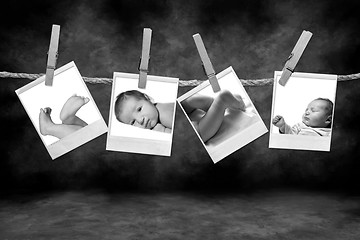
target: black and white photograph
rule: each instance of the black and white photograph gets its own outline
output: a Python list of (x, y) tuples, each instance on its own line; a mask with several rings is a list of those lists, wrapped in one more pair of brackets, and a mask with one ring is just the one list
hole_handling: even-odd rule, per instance
[(102, 117), (93, 98), (87, 88), (74, 62), (70, 62), (55, 71), (53, 85), (49, 86), (45, 86), (45, 76), (41, 77), (30, 83), (16, 90), (16, 92), (46, 148), (53, 160), (95, 138), (107, 132), (107, 126)]
[(176, 101), (178, 88), (178, 78), (173, 78), (147, 75), (146, 89), (138, 89), (139, 75), (135, 74), (115, 72), (113, 80), (111, 101), (109, 113), (109, 130), (107, 140), (107, 150), (119, 151), (170, 156), (171, 152), (176, 105)]
[(264, 134), (268, 131), (264, 123), (258, 113), (232, 67), (228, 67), (217, 75), (218, 80), (221, 90), (214, 93), (209, 81), (204, 82), (195, 88), (194, 88), (177, 99), (184, 113), (191, 123), (199, 138), (209, 154), (214, 163), (216, 163), (230, 154)]
[(271, 148), (299, 149), (304, 150), (309, 150), (330, 151), (331, 140), (334, 117), (335, 101), (337, 82), (337, 75), (302, 73), (293, 73), (285, 86), (279, 85), (279, 80), (282, 73), (278, 71), (274, 73), (274, 80), (273, 101), (271, 122), (269, 146)]
[[(360, 240), (360, 114), (360, 0), (70, 0), (6, 0), (1, 2), (0, 27), (0, 118), (2, 133), (0, 143), (0, 240), (110, 240), (114, 239), (131, 240), (353, 240)], [(44, 86), (45, 73), (55, 70), (53, 86)], [(144, 87), (138, 76), (147, 76)], [(61, 32), (52, 35), (54, 24)], [(62, 68), (72, 62), (76, 63), (76, 67)], [(281, 78), (283, 70), (289, 78)], [(90, 128), (97, 121), (99, 126)]]

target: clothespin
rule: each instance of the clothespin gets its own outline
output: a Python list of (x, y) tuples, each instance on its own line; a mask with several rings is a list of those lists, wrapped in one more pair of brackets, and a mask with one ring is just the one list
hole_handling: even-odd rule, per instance
[(138, 88), (144, 89), (146, 87), (148, 68), (149, 61), (150, 55), (149, 57), (150, 51), (151, 40), (152, 30), (149, 28), (144, 28), (143, 33), (142, 53), (141, 55), (139, 67), (139, 77)]
[(312, 33), (304, 30), (302, 33), (295, 46), (287, 60), (284, 67), (282, 71), (283, 71), (281, 76), (279, 80), (279, 84), (283, 86), (285, 86), (292, 73), (293, 73), (296, 66), (298, 62), (306, 47), (312, 36)]
[(216, 76), (215, 71), (208, 56), (207, 52), (201, 37), (200, 34), (194, 34), (193, 37), (198, 51), (203, 64), (204, 69), (207, 76), (209, 80), (211, 85), (214, 92), (217, 92), (221, 90), (219, 85), (218, 80)]
[(48, 86), (52, 86), (53, 82), (54, 73), (58, 56), (59, 34), (60, 36), (60, 25), (52, 25), (52, 31), (51, 36), (50, 43), (47, 60), (47, 64), (45, 80), (45, 85)]

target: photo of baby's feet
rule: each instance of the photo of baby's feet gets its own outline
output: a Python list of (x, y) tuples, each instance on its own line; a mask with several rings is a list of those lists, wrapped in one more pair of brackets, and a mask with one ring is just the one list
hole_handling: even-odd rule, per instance
[(84, 105), (89, 102), (89, 98), (81, 96), (76, 96), (78, 95), (74, 94), (66, 101), (60, 113), (60, 118), (62, 121), (66, 121), (66, 119), (73, 117), (74, 117), (78, 110)]

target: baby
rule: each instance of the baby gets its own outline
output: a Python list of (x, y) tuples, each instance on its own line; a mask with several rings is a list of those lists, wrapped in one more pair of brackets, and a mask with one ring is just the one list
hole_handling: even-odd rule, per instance
[(332, 120), (333, 104), (331, 100), (324, 98), (317, 98), (309, 103), (302, 117), (302, 122), (295, 125), (291, 127), (286, 123), (283, 117), (279, 115), (275, 116), (272, 122), (275, 126), (279, 128), (279, 132), (282, 134), (308, 135), (313, 136), (329, 136), (331, 132), (331, 124)]
[(174, 105), (176, 103), (155, 103), (151, 100), (149, 96), (137, 90), (129, 90), (121, 93), (117, 96), (114, 107), (116, 119), (120, 122), (138, 127), (162, 132), (171, 133), (172, 128)]
[(196, 94), (188, 98), (181, 102), (182, 106), (192, 122), (195, 128), (204, 142), (206, 142), (210, 139), (216, 134), (220, 127), (223, 121), (225, 112), (227, 108), (238, 111), (245, 111), (245, 105), (241, 97), (242, 96), (234, 96), (230, 91), (226, 90), (222, 90), (215, 98), (198, 94)]
[(78, 96), (74, 94), (74, 95), (69, 98), (65, 103), (60, 113), (60, 118), (63, 124), (55, 124), (50, 117), (52, 109), (48, 107), (40, 109), (39, 120), (40, 133), (45, 136), (50, 135), (56, 137), (60, 139), (74, 132), (87, 125), (83, 120), (76, 116), (77, 111), (84, 105), (89, 102), (89, 98), (85, 97)]

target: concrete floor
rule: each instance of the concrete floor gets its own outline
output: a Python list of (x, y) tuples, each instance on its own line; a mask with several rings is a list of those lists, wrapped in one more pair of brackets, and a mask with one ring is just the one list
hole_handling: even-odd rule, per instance
[(0, 239), (7, 239), (137, 239), (289, 239), (360, 239), (360, 197), (349, 197), (315, 192), (271, 191), (248, 194), (238, 194), (234, 195), (224, 194), (216, 195), (210, 194), (111, 194), (99, 192), (68, 192), (41, 194), (36, 196), (20, 195), (0, 200)]

